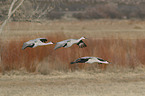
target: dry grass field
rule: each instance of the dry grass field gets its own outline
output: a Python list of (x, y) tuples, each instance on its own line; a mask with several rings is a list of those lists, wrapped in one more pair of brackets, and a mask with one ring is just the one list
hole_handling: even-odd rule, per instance
[(19, 71), (12, 71), (8, 73), (5, 75), (0, 75), (0, 90), (1, 96), (144, 96), (145, 94), (145, 90), (144, 92), (145, 86), (145, 73), (144, 68), (137, 68), (139, 69), (131, 70), (117, 70), (113, 72), (111, 71), (102, 72), (100, 71), (91, 71), (93, 70), (87, 71), (86, 70), (71, 72), (67, 72), (67, 73), (55, 71), (48, 75), (33, 74), (28, 73), (23, 70)]
[[(50, 21), (42, 23), (22, 22), (10, 22), (5, 28), (1, 36), (2, 56), (2, 61), (0, 67), (0, 90), (1, 96), (66, 96), (117, 96), (145, 96), (144, 88), (145, 89), (145, 49), (145, 21), (135, 20), (99, 20), (69, 21), (57, 20), (55, 21)], [(40, 37), (44, 37), (51, 41), (55, 42), (71, 38), (79, 38), (82, 36), (89, 38), (83, 41), (89, 46), (81, 49), (76, 44), (69, 48), (61, 48), (53, 51), (54, 45), (52, 45), (34, 48), (35, 49), (28, 48), (24, 50), (21, 50), (23, 43), (31, 39), (39, 38)], [(84, 64), (70, 65), (70, 62), (82, 56), (94, 56), (102, 58), (113, 63), (107, 66), (103, 65), (91, 64)]]

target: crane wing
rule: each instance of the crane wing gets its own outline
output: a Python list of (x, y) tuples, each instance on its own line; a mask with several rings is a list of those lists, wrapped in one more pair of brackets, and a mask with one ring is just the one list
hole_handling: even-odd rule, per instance
[(63, 41), (57, 42), (55, 48), (54, 47), (55, 50), (59, 48), (67, 46), (67, 42), (70, 40), (65, 40)]
[(87, 46), (81, 39), (77, 44), (79, 47), (80, 48), (87, 47)]
[(54, 49), (56, 50), (57, 49), (63, 47), (67, 45), (67, 43), (58, 43), (56, 44)]
[(23, 51), (26, 47), (27, 49), (27, 45), (28, 46), (25, 42), (22, 47)]
[(100, 58), (97, 57), (98, 60), (101, 61), (107, 61)]
[(77, 59), (73, 62), (69, 63), (71, 64), (78, 63), (84, 63), (90, 59), (91, 58), (79, 58)]
[(40, 38), (40, 41), (45, 43), (46, 41), (47, 43), (47, 39), (43, 38)]
[(89, 60), (89, 58), (85, 59), (84, 58), (80, 58), (76, 60), (76, 63), (84, 63)]
[(29, 43), (24, 43), (22, 47), (23, 50), (28, 47), (33, 47), (35, 44), (34, 43), (28, 44)]

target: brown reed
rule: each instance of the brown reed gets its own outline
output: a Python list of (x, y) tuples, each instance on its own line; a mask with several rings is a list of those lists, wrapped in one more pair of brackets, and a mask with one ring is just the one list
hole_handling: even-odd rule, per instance
[[(76, 65), (78, 69), (86, 69), (91, 66), (93, 65), (89, 64), (84, 64), (70, 65), (70, 62), (80, 57), (87, 56), (94, 56), (102, 58), (112, 63), (112, 64), (108, 65), (113, 67), (110, 68), (116, 68), (113, 66), (134, 68), (139, 65), (145, 65), (145, 58), (144, 60), (145, 55), (145, 51), (144, 44), (145, 40), (143, 39), (122, 39), (104, 38), (102, 39), (90, 38), (83, 41), (88, 45), (86, 48), (78, 48), (77, 44), (72, 46), (73, 47), (67, 48), (60, 48), (56, 50), (53, 49), (55, 45), (44, 46), (33, 48), (26, 48), (25, 50), (21, 50), (23, 43), (34, 38), (23, 38), (20, 40), (12, 40), (3, 45), (2, 56), (2, 62), (5, 71), (16, 70), (23, 68), (27, 69), (27, 71), (31, 72), (35, 72), (37, 67), (41, 62), (41, 68), (46, 66), (43, 65), (43, 64), (45, 60), (45, 64), (49, 64), (50, 69), (49, 67), (48, 69), (55, 70), (64, 70), (64, 71), (76, 69)], [(58, 34), (54, 34), (44, 37), (47, 38), (49, 42), (50, 41), (56, 42), (67, 39), (69, 38), (64, 34), (62, 34), (56, 33)]]

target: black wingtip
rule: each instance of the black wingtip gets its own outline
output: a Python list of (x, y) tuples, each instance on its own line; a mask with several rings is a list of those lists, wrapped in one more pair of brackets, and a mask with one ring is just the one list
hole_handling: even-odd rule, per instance
[(23, 50), (26, 48), (21, 48)]
[(70, 62), (70, 64), (74, 64), (76, 62)]
[(83, 46), (79, 46), (79, 48), (84, 48), (88, 46), (86, 45), (81, 45)]
[(54, 50), (58, 49), (59, 48), (54, 48)]
[(108, 64), (113, 64), (110, 62), (108, 62)]
[(41, 40), (40, 38), (40, 41), (46, 43), (48, 40), (46, 38), (42, 38)]
[(83, 47), (87, 47), (86, 43)]

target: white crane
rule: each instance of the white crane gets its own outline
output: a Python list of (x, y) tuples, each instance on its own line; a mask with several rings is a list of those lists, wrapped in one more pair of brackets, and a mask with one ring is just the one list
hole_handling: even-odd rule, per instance
[(38, 38), (36, 39), (30, 40), (24, 43), (22, 47), (22, 49), (24, 49), (28, 47), (34, 48), (38, 46), (42, 46), (47, 45), (54, 44), (54, 43), (50, 41), (51, 42), (45, 43), (47, 40), (46, 38)]
[(55, 50), (62, 47), (66, 48), (70, 47), (74, 44), (77, 44), (80, 48), (87, 47), (87, 46), (82, 40), (87, 38), (83, 37), (79, 38), (81, 39), (68, 39), (63, 41), (57, 42), (55, 48), (54, 47)]
[(105, 64), (109, 64), (111, 63), (107, 61), (97, 57), (82, 57), (75, 60), (75, 61), (70, 63), (70, 64), (79, 63), (91, 63), (89, 64), (94, 63), (95, 63), (95, 62), (99, 64), (103, 64), (101, 63)]

